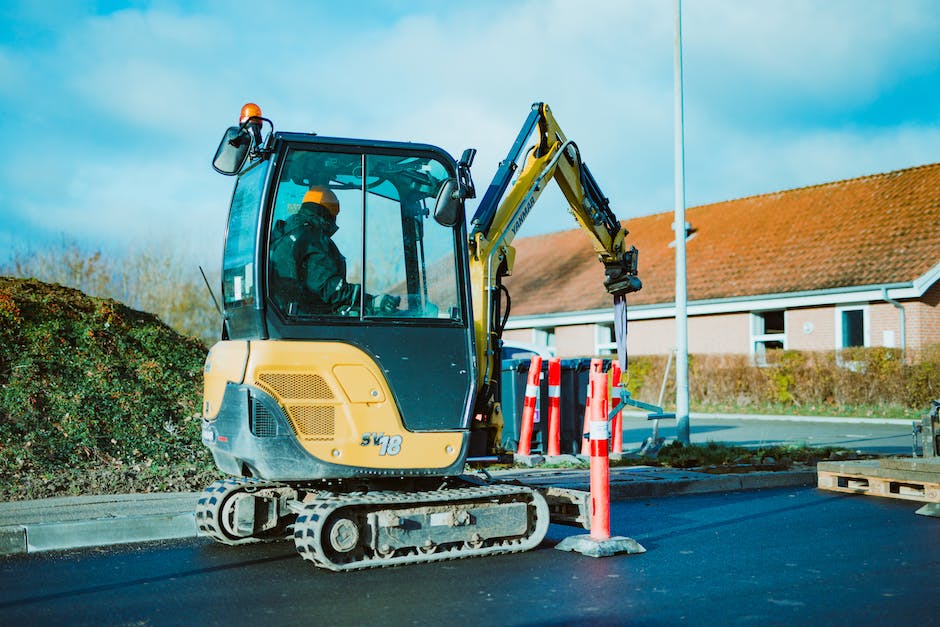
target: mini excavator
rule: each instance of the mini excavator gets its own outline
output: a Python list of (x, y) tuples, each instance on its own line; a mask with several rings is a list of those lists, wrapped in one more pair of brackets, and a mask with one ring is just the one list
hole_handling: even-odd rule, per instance
[[(223, 336), (206, 357), (202, 440), (227, 478), (205, 488), (196, 510), (197, 525), (203, 534), (227, 545), (292, 538), (301, 557), (325, 569), (341, 571), (529, 550), (543, 540), (550, 522), (588, 526), (588, 493), (491, 482), (464, 471), (470, 460), (498, 456), (502, 423), (499, 388), (502, 332), (509, 315), (509, 295), (501, 280), (513, 271), (513, 239), (551, 179), (559, 185), (576, 220), (589, 237), (605, 270), (605, 287), (617, 299), (640, 288), (636, 253), (573, 142), (566, 139), (546, 103), (534, 104), (506, 159), (502, 161), (467, 228), (464, 202), (476, 196), (470, 170), (476, 151), (468, 148), (457, 162), (441, 148), (426, 144), (354, 139), (276, 131), (257, 105), (244, 106), (239, 124), (226, 129), (212, 164), (219, 173), (237, 177), (229, 210), (222, 265)], [(308, 235), (297, 225), (307, 209), (321, 211), (325, 203), (335, 220), (327, 234)], [(314, 242), (332, 242), (343, 261), (330, 272), (318, 271)], [(314, 292), (327, 285), (344, 301), (327, 306)]]

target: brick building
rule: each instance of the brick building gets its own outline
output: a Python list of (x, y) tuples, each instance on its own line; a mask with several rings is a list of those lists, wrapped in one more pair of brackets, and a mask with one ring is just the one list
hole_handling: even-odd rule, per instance
[[(689, 349), (690, 353), (750, 353), (759, 361), (767, 348), (826, 350), (852, 346), (881, 346), (915, 349), (940, 341), (940, 163), (897, 171), (689, 208), (687, 218)], [(505, 280), (512, 296), (512, 311), (504, 337), (553, 347), (559, 356), (572, 357), (613, 352), (611, 299), (603, 287), (603, 270), (586, 238), (578, 229), (516, 240), (515, 275)], [(628, 220), (629, 241), (639, 249), (640, 275), (645, 287), (630, 296), (628, 350), (635, 355), (668, 353), (674, 346), (675, 289), (673, 212)]]

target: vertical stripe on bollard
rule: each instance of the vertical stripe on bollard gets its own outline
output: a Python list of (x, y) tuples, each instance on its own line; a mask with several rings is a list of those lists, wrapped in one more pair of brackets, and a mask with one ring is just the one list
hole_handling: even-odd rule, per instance
[(561, 363), (560, 358), (554, 357), (548, 361), (548, 388), (549, 406), (547, 456), (556, 456), (560, 455), (560, 400), (561, 378)]
[(525, 456), (530, 455), (531, 443), (535, 409), (538, 402), (542, 359), (537, 355), (533, 355), (531, 359), (527, 382), (519, 441), (516, 455)]
[[(611, 427), (612, 433), (611, 448), (611, 452), (618, 454), (623, 453), (623, 440), (622, 411), (616, 414), (613, 418)], [(615, 406), (620, 396), (622, 373), (619, 363), (614, 361), (611, 368), (611, 380), (612, 384), (610, 404)]]

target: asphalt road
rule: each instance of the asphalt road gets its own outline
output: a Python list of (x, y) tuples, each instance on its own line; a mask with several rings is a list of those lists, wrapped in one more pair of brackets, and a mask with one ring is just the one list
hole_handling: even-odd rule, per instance
[(579, 530), (553, 525), (544, 544), (529, 553), (341, 574), (319, 571), (298, 557), (289, 543), (227, 547), (200, 540), (0, 558), (0, 625), (89, 624), (186, 625), (305, 624), (492, 624), (496, 625), (595, 624), (711, 625), (838, 624), (937, 624), (940, 571), (940, 519), (914, 515), (918, 503), (829, 493), (811, 487), (633, 500), (612, 504), (612, 533), (633, 537), (645, 546), (647, 553), (598, 559), (552, 549), (559, 540)]

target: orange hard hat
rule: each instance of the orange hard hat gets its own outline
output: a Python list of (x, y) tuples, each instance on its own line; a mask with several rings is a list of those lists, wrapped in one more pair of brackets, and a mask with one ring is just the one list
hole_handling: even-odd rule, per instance
[(303, 198), (303, 203), (313, 202), (326, 208), (334, 217), (339, 213), (340, 207), (338, 199), (334, 192), (327, 187), (321, 186), (313, 186), (305, 194)]
[(254, 103), (247, 103), (242, 107), (240, 115), (239, 124), (242, 124), (253, 117), (262, 117), (262, 113), (260, 107)]

